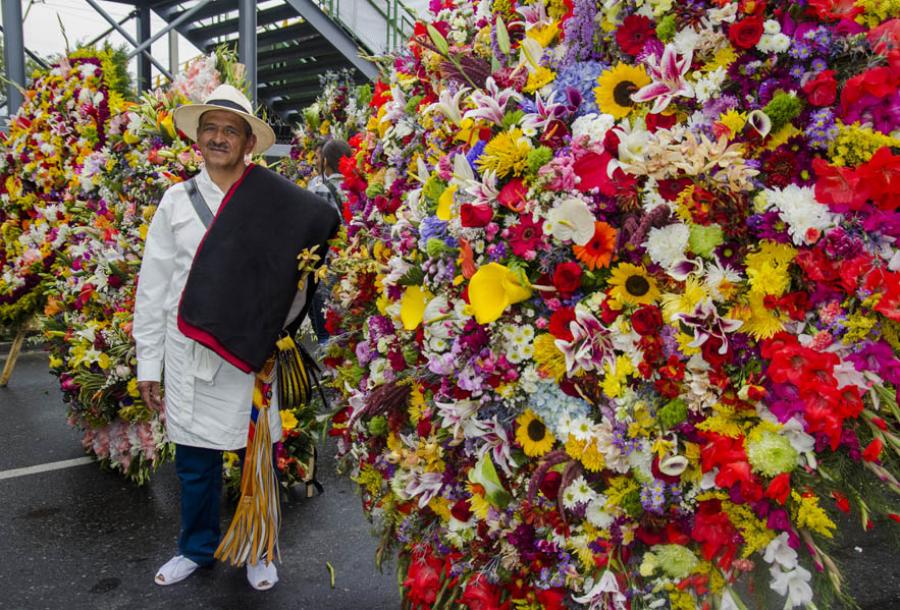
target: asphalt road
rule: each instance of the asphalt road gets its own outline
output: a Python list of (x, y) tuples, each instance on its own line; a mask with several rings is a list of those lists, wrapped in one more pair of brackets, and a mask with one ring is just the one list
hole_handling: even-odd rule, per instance
[[(320, 476), (326, 488), (325, 494), (309, 499), (296, 497), (285, 507), (279, 584), (269, 592), (254, 592), (246, 581), (244, 570), (220, 565), (197, 573), (186, 581), (168, 588), (153, 584), (154, 571), (175, 552), (178, 529), (178, 488), (172, 465), (163, 466), (150, 483), (141, 489), (91, 464), (0, 481), (0, 608), (18, 610), (45, 609), (145, 609), (180, 608), (251, 609), (371, 610), (400, 608), (400, 601), (392, 565), (386, 565), (382, 575), (374, 566), (375, 542), (350, 481), (334, 474), (332, 446), (321, 452)], [(81, 457), (80, 435), (65, 423), (65, 408), (42, 354), (26, 354), (20, 360), (8, 388), (0, 389), (0, 471)], [(833, 555), (841, 564), (850, 590), (864, 610), (900, 610), (900, 550), (876, 531), (865, 535), (854, 521), (841, 524), (846, 533)], [(326, 561), (335, 568), (335, 588), (331, 588)], [(782, 605), (773, 601), (760, 608), (778, 610)], [(223, 532), (229, 517), (223, 514)]]

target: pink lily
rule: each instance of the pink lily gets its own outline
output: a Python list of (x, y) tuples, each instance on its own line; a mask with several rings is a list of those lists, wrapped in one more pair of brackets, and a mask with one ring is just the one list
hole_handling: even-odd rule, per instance
[(655, 114), (663, 111), (676, 96), (693, 97), (694, 93), (692, 86), (684, 78), (691, 67), (692, 61), (692, 51), (688, 53), (679, 60), (675, 45), (667, 44), (661, 58), (654, 54), (647, 57), (645, 63), (648, 73), (653, 80), (650, 84), (643, 87), (632, 95), (632, 100), (639, 103), (655, 100), (651, 112)]

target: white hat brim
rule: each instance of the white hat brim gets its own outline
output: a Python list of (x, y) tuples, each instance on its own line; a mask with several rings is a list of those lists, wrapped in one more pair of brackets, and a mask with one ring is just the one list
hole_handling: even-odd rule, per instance
[(247, 122), (257, 139), (256, 145), (252, 151), (253, 154), (261, 154), (270, 148), (275, 143), (276, 137), (272, 128), (264, 121), (248, 113), (238, 110), (213, 104), (191, 104), (177, 107), (173, 113), (173, 119), (176, 127), (196, 143), (200, 117), (203, 113), (212, 110), (231, 112)]

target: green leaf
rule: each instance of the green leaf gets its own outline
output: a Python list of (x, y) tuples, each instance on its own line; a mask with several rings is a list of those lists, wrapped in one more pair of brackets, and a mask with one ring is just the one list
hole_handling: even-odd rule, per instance
[(496, 36), (499, 48), (504, 54), (508, 55), (511, 49), (508, 31), (503, 20), (497, 17), (496, 24)]
[(449, 55), (449, 47), (448, 43), (442, 34), (431, 24), (427, 24), (426, 27), (430, 38), (439, 52), (445, 55)]

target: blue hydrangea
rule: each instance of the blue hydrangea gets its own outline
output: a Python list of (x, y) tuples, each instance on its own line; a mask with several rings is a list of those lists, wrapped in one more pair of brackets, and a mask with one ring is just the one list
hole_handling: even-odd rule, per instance
[(573, 88), (580, 92), (583, 99), (576, 112), (576, 117), (591, 113), (600, 113), (595, 101), (595, 96), (593, 90), (597, 85), (597, 79), (606, 67), (598, 61), (582, 61), (563, 66), (559, 70), (554, 82), (555, 100), (560, 101), (566, 100), (566, 92), (567, 88)]
[(583, 399), (572, 397), (564, 393), (555, 381), (541, 381), (538, 385), (537, 391), (529, 397), (529, 408), (538, 416), (557, 438), (562, 438), (561, 425), (564, 417), (588, 416), (591, 407)]

